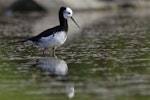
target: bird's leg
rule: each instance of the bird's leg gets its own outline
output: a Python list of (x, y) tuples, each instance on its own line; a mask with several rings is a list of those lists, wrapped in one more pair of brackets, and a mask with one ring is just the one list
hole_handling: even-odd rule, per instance
[(52, 51), (52, 56), (54, 56), (55, 58), (56, 54), (55, 56), (55, 51), (56, 47), (54, 47)]
[(45, 54), (46, 48), (44, 48), (43, 52), (43, 56), (45, 56)]

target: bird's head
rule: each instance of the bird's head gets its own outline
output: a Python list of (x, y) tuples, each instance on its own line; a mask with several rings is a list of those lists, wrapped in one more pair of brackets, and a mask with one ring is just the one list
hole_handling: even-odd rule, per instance
[(65, 7), (65, 10), (63, 12), (63, 16), (65, 19), (69, 18), (73, 16), (73, 12), (71, 8), (67, 7)]
[(80, 28), (80, 27), (74, 19), (73, 16), (73, 12), (71, 8), (67, 7), (61, 7), (60, 9), (60, 13), (62, 13), (64, 18), (66, 19), (71, 18), (76, 25)]

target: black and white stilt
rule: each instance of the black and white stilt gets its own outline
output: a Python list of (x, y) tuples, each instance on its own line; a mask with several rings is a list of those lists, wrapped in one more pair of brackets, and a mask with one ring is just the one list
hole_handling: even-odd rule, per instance
[(38, 35), (22, 41), (18, 41), (21, 42), (32, 42), (37, 45), (43, 47), (44, 47), (43, 54), (44, 55), (45, 55), (45, 51), (49, 48), (53, 48), (52, 55), (55, 56), (55, 49), (60, 46), (66, 41), (67, 37), (68, 27), (68, 23), (67, 19), (70, 18), (73, 20), (76, 25), (80, 28), (79, 26), (73, 18), (72, 15), (73, 15), (73, 11), (68, 7), (61, 7), (59, 11), (59, 19), (60, 25), (54, 27), (46, 30), (41, 33)]

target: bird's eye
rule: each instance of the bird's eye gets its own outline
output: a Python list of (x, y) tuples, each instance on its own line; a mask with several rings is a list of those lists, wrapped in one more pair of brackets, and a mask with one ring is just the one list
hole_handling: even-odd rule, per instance
[(71, 14), (69, 11), (68, 14)]

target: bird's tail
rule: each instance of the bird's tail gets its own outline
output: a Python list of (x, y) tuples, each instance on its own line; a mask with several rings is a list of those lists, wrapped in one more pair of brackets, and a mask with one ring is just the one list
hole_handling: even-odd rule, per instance
[(23, 40), (14, 42), (12, 43), (23, 43), (28, 41), (28, 38), (27, 40)]

